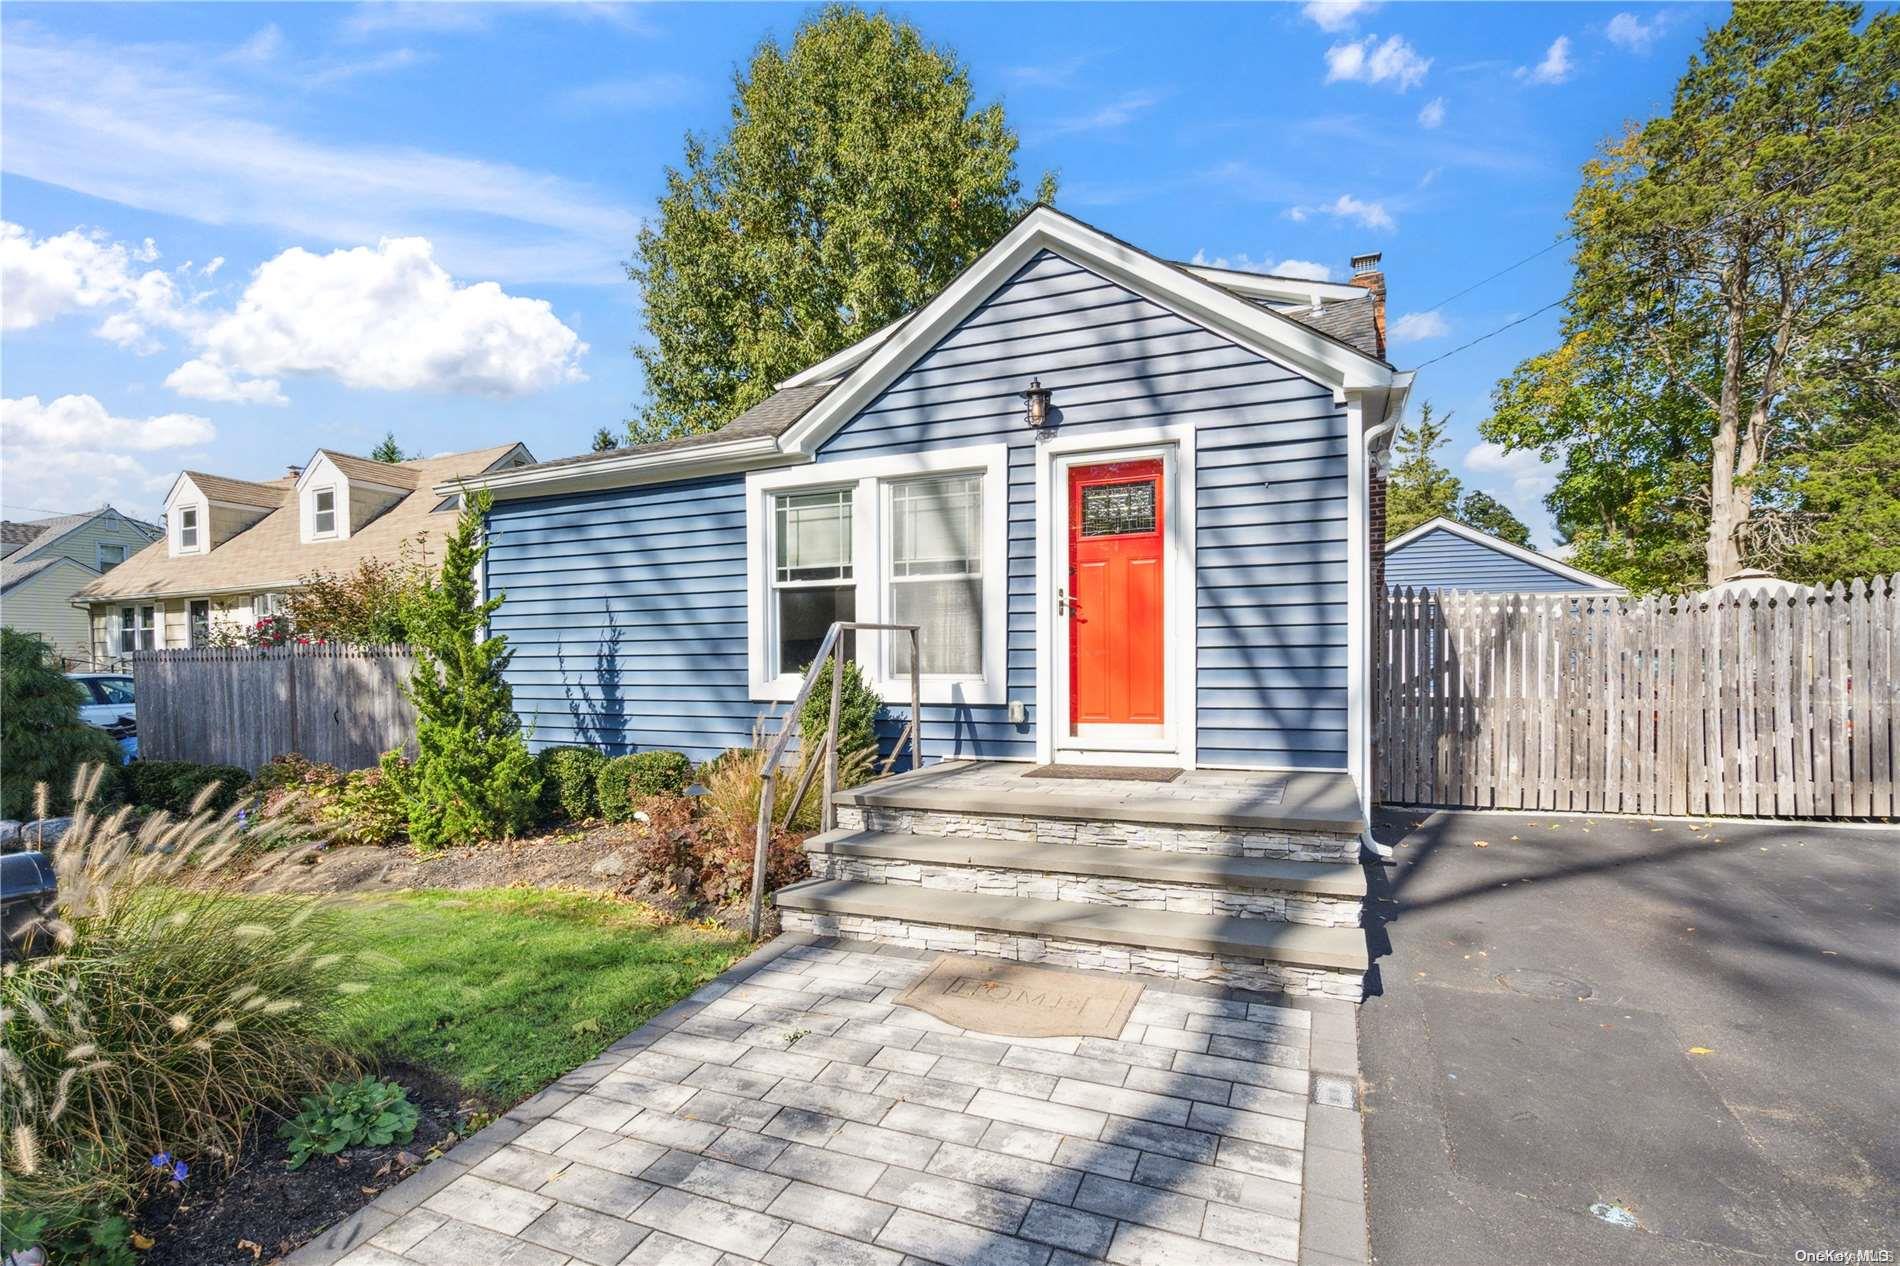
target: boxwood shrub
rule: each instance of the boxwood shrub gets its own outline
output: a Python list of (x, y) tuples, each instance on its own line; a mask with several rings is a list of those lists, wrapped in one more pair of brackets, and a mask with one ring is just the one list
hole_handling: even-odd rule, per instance
[(600, 815), (597, 780), (608, 759), (605, 754), (594, 748), (577, 746), (557, 746), (544, 749), (537, 756), (543, 778), (543, 809), (550, 817), (559, 814), (573, 821), (581, 821)]
[(684, 791), (692, 780), (693, 766), (689, 758), (677, 751), (655, 750), (610, 759), (601, 766), (596, 781), (597, 804), (601, 816), (616, 822), (627, 821), (633, 816), (635, 798), (656, 795), (677, 795)]
[(166, 809), (177, 815), (188, 814), (197, 795), (208, 784), (216, 783), (219, 787), (206, 807), (213, 812), (222, 812), (236, 802), (252, 780), (250, 773), (239, 766), (207, 764), (185, 761), (140, 760), (126, 766), (123, 775), (127, 799), (136, 806), (150, 810)]

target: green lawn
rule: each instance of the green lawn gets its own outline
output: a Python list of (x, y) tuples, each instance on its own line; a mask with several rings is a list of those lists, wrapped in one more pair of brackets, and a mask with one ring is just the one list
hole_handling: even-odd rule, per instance
[(525, 890), (422, 891), (344, 906), (340, 917), (354, 947), (387, 955), (402, 965), (375, 980), (347, 1036), (351, 1044), (379, 1058), (421, 1065), (507, 1104), (524, 1097), (591, 1057), (729, 966), (747, 948), (743, 937), (686, 925), (665, 924), (643, 907), (579, 895)]

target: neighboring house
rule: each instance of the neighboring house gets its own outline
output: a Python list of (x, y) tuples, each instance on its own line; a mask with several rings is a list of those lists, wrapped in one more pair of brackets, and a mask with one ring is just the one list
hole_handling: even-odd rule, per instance
[(167, 495), (161, 540), (80, 590), (72, 601), (87, 608), (95, 655), (105, 661), (140, 651), (205, 645), (220, 626), (248, 628), (258, 619), (281, 612), (285, 597), (312, 573), (349, 574), (367, 559), (400, 560), (406, 553), (436, 565), (459, 504), (458, 481), (534, 462), (524, 445), (514, 444), (391, 464), (323, 449), (280, 479), (256, 482), (193, 471), (180, 473)]
[(163, 534), (162, 527), (128, 517), (108, 506), (100, 509), (22, 522), (0, 521), (0, 618), (7, 626), (39, 636), (73, 667), (93, 662), (89, 620), (73, 603), (73, 597), (81, 588), (125, 562)]
[(1387, 589), (1404, 588), (1487, 592), (1534, 593), (1603, 592), (1621, 595), (1627, 591), (1613, 582), (1450, 519), (1437, 516), (1386, 543), (1384, 569)]
[[(1376, 255), (1357, 258), (1351, 284), (1283, 278), (1168, 263), (1049, 208), (1036, 208), (924, 308), (780, 384), (774, 394), (711, 434), (510, 469), (469, 481), (492, 490), (485, 585), (507, 596), (492, 625), (511, 639), (514, 700), (535, 742), (678, 749), (700, 758), (749, 741), (757, 715), (787, 699), (833, 620), (921, 624), (925, 757), (1350, 773), (1363, 805), (1367, 788), (1370, 600), (1379, 539), (1371, 530), (1372, 455), (1388, 445), (1412, 380), (1383, 359), (1384, 283)], [(866, 633), (849, 650), (891, 706), (893, 737), (910, 700), (908, 643)], [(1046, 427), (1030, 426), (1025, 394), (1046, 389)]]

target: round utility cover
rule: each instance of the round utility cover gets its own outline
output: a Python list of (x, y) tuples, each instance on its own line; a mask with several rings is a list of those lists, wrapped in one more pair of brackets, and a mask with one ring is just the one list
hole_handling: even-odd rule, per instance
[(1499, 983), (1516, 992), (1530, 996), (1554, 998), (1587, 998), (1593, 996), (1594, 988), (1590, 983), (1579, 978), (1539, 969), (1519, 968), (1498, 976)]

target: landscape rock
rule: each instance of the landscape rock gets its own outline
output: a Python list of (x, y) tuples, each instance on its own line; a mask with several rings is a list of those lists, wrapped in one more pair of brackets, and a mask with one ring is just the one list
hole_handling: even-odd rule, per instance
[(599, 859), (589, 868), (592, 874), (602, 877), (619, 876), (625, 872), (627, 864), (622, 853), (614, 852)]

